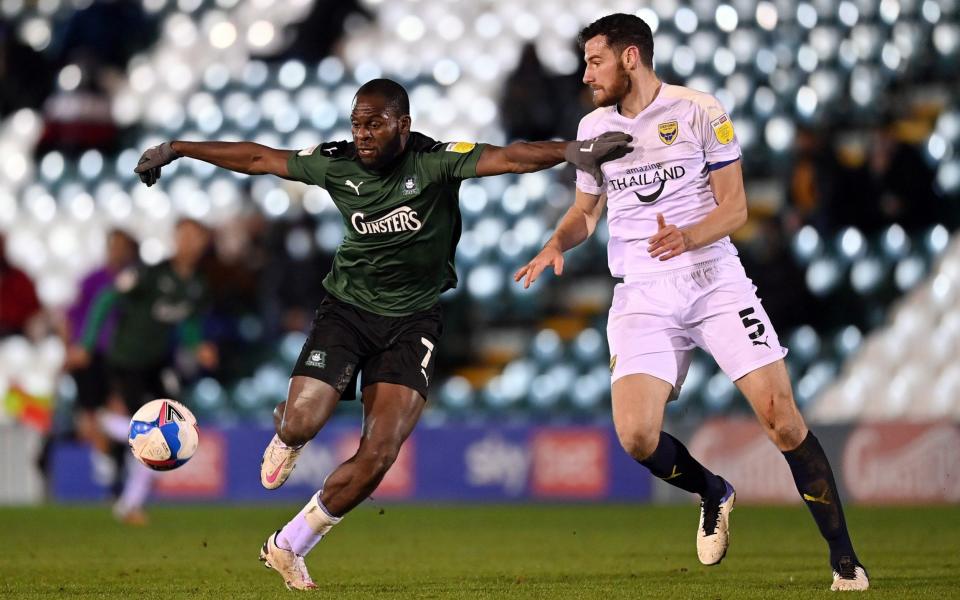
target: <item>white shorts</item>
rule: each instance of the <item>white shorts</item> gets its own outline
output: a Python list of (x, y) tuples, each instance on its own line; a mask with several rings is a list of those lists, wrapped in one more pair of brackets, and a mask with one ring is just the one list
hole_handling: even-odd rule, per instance
[(648, 374), (668, 382), (678, 391), (687, 373), (694, 347), (698, 346), (710, 353), (724, 372), (734, 381), (754, 370), (783, 358), (786, 354), (756, 292), (756, 288), (748, 277), (736, 256), (727, 256), (679, 269), (639, 276), (629, 276), (615, 288), (607, 329), (611, 358), (612, 381), (631, 374)]

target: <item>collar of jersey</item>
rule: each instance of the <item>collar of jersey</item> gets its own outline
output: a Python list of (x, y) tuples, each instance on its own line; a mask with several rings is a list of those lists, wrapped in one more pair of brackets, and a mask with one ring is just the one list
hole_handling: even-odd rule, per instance
[(633, 117), (626, 117), (620, 110), (620, 104), (611, 107), (616, 115), (621, 118), (630, 121), (635, 121), (649, 111), (656, 105), (657, 105), (663, 96), (664, 89), (669, 84), (667, 84), (661, 80), (661, 82), (656, 94), (649, 104)]

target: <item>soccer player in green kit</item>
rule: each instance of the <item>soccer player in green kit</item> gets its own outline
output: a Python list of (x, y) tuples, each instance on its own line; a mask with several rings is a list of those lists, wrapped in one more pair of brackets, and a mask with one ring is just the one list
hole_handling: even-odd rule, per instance
[(629, 135), (611, 132), (583, 142), (519, 142), (502, 147), (464, 142), (440, 143), (411, 130), (408, 95), (402, 86), (384, 78), (364, 83), (355, 96), (351, 115), (353, 142), (331, 142), (297, 152), (274, 149), (248, 142), (167, 142), (144, 152), (136, 171), (147, 186), (157, 182), (161, 167), (180, 157), (189, 157), (246, 174), (271, 174), (326, 188), (342, 215), (346, 232), (324, 284), (328, 294), (321, 302), (309, 336), (292, 373), (287, 399), (275, 410), (276, 435), (267, 447), (261, 466), (261, 483), (270, 490), (280, 486), (287, 478), (302, 447), (320, 431), (341, 398), (353, 398), (356, 379), (360, 373), (364, 418), (358, 452), (327, 476), (323, 487), (287, 525), (267, 538), (259, 558), (282, 575), (288, 588), (309, 589), (316, 587), (306, 568), (303, 558), (342, 517), (371, 494), (389, 469), (422, 413), (434, 365), (434, 356), (442, 329), (439, 295), (456, 284), (454, 256), (461, 229), (458, 194), (462, 179), (546, 169), (567, 160), (583, 171), (599, 174), (600, 163), (627, 154)]

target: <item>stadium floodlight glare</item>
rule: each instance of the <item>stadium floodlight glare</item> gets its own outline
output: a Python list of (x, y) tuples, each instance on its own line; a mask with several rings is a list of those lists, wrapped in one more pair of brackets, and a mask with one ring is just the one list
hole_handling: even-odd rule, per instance
[(104, 162), (102, 154), (93, 148), (84, 152), (81, 156), (78, 162), (78, 171), (81, 177), (85, 179), (90, 180), (97, 178), (103, 171)]
[(20, 38), (36, 52), (43, 52), (48, 48), (52, 40), (52, 31), (51, 26), (47, 19), (39, 17), (36, 17), (25, 20), (22, 24), (19, 31)]
[(471, 407), (474, 399), (473, 389), (469, 381), (465, 378), (461, 376), (455, 375), (446, 380), (440, 387), (440, 392), (439, 394), (441, 402), (446, 408), (454, 410), (464, 410)]
[(840, 268), (836, 260), (827, 257), (815, 259), (809, 266), (807, 270), (805, 279), (808, 288), (814, 295), (822, 297), (831, 293), (836, 287), (839, 282), (841, 274)]
[(925, 21), (931, 24), (937, 24), (940, 20), (942, 13), (940, 5), (936, 0), (924, 0), (921, 9), (921, 13)]
[(707, 408), (714, 412), (721, 412), (727, 408), (733, 399), (736, 390), (733, 384), (724, 372), (717, 372), (708, 379), (704, 395), (704, 400)]
[(844, 229), (841, 233), (837, 240), (837, 248), (843, 257), (847, 259), (852, 260), (861, 256), (866, 252), (866, 243), (863, 234), (855, 227), (851, 226)]
[(599, 360), (605, 349), (605, 344), (603, 338), (595, 328), (589, 327), (579, 333), (576, 337), (572, 345), (573, 356), (584, 365), (589, 365)]
[(945, 162), (941, 164), (937, 172), (936, 180), (941, 189), (948, 194), (955, 194), (960, 192), (960, 159), (956, 159)]
[(945, 23), (935, 26), (933, 33), (933, 43), (939, 53), (944, 56), (950, 57), (955, 55), (960, 45), (960, 27), (955, 23)]
[(671, 64), (674, 71), (678, 75), (682, 77), (687, 77), (692, 74), (696, 66), (696, 57), (694, 52), (689, 46), (681, 45), (673, 52)]
[(932, 256), (937, 256), (943, 253), (949, 245), (950, 237), (949, 230), (941, 224), (936, 224), (926, 233), (924, 238), (926, 249)]
[(854, 264), (850, 273), (850, 279), (852, 288), (857, 292), (862, 295), (874, 293), (882, 282), (885, 274), (885, 270), (881, 261), (875, 258), (869, 257), (857, 260)]
[(816, 93), (811, 87), (803, 86), (797, 91), (796, 102), (796, 109), (800, 116), (806, 119), (810, 118), (816, 113), (818, 106), (818, 98)]
[(818, 20), (818, 13), (816, 8), (811, 4), (806, 2), (802, 2), (797, 5), (796, 14), (796, 20), (801, 26), (807, 29), (812, 29), (817, 26)]
[(63, 156), (60, 152), (52, 151), (44, 155), (40, 162), (39, 169), (42, 178), (50, 182), (58, 181), (64, 172), (65, 164)]
[(863, 341), (863, 336), (859, 328), (853, 325), (847, 325), (836, 334), (834, 340), (834, 346), (835, 350), (841, 359), (843, 359), (857, 351), (860, 347)]
[(268, 46), (274, 41), (275, 35), (275, 29), (273, 24), (266, 20), (258, 20), (251, 24), (248, 28), (246, 37), (248, 45), (255, 49), (263, 48)]
[(773, 31), (777, 26), (779, 19), (779, 15), (776, 6), (771, 2), (765, 0), (761, 0), (756, 7), (755, 18), (758, 25), (763, 29), (767, 31)]
[(947, 154), (950, 146), (945, 138), (935, 131), (929, 137), (925, 146), (926, 154), (933, 163), (939, 163)]
[(819, 355), (821, 348), (821, 341), (819, 336), (816, 331), (809, 325), (802, 325), (793, 331), (790, 336), (789, 347), (791, 350), (791, 354), (795, 354), (795, 357), (805, 364), (811, 361)]
[(910, 256), (903, 259), (898, 262), (894, 272), (894, 280), (899, 290), (903, 292), (911, 290), (922, 280), (926, 273), (926, 269), (924, 261), (918, 256)]
[(656, 12), (653, 9), (646, 7), (639, 9), (635, 12), (636, 16), (642, 19), (651, 29), (652, 33), (656, 34), (658, 31), (660, 23), (660, 19)]
[(76, 222), (81, 223), (88, 221), (93, 217), (95, 210), (95, 206), (93, 198), (88, 193), (80, 193), (71, 197), (66, 204), (67, 212)]
[(698, 26), (698, 19), (696, 13), (688, 7), (680, 7), (674, 15), (674, 24), (679, 32), (689, 35), (696, 31)]
[(551, 364), (561, 359), (563, 354), (563, 344), (557, 332), (551, 329), (543, 329), (536, 334), (533, 339), (531, 344), (530, 351), (531, 356), (541, 365)]
[(850, 28), (854, 27), (857, 23), (860, 17), (860, 12), (856, 4), (849, 0), (844, 0), (838, 5), (837, 14), (839, 21), (847, 27)]

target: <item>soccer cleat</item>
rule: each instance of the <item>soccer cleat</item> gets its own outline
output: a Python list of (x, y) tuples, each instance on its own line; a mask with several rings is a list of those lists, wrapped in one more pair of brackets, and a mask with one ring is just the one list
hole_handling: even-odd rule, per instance
[(707, 498), (701, 501), (700, 518), (697, 533), (697, 551), (700, 562), (705, 565), (712, 565), (719, 564), (726, 554), (729, 544), (729, 516), (735, 504), (735, 489), (727, 482), (723, 480), (725, 488), (724, 495), (718, 499)]
[(293, 590), (309, 590), (317, 587), (308, 573), (303, 557), (296, 554), (292, 551), (281, 548), (276, 544), (276, 538), (280, 530), (269, 536), (262, 546), (259, 559), (268, 568), (277, 571), (283, 578), (287, 588)]
[(863, 566), (855, 562), (851, 557), (843, 556), (839, 560), (833, 571), (833, 582), (831, 586), (831, 591), (863, 591), (869, 589), (869, 582), (868, 575)]
[(287, 445), (275, 434), (271, 441), (265, 449), (261, 463), (261, 483), (265, 489), (278, 489), (287, 479), (294, 468), (296, 459), (303, 447), (292, 448)]

